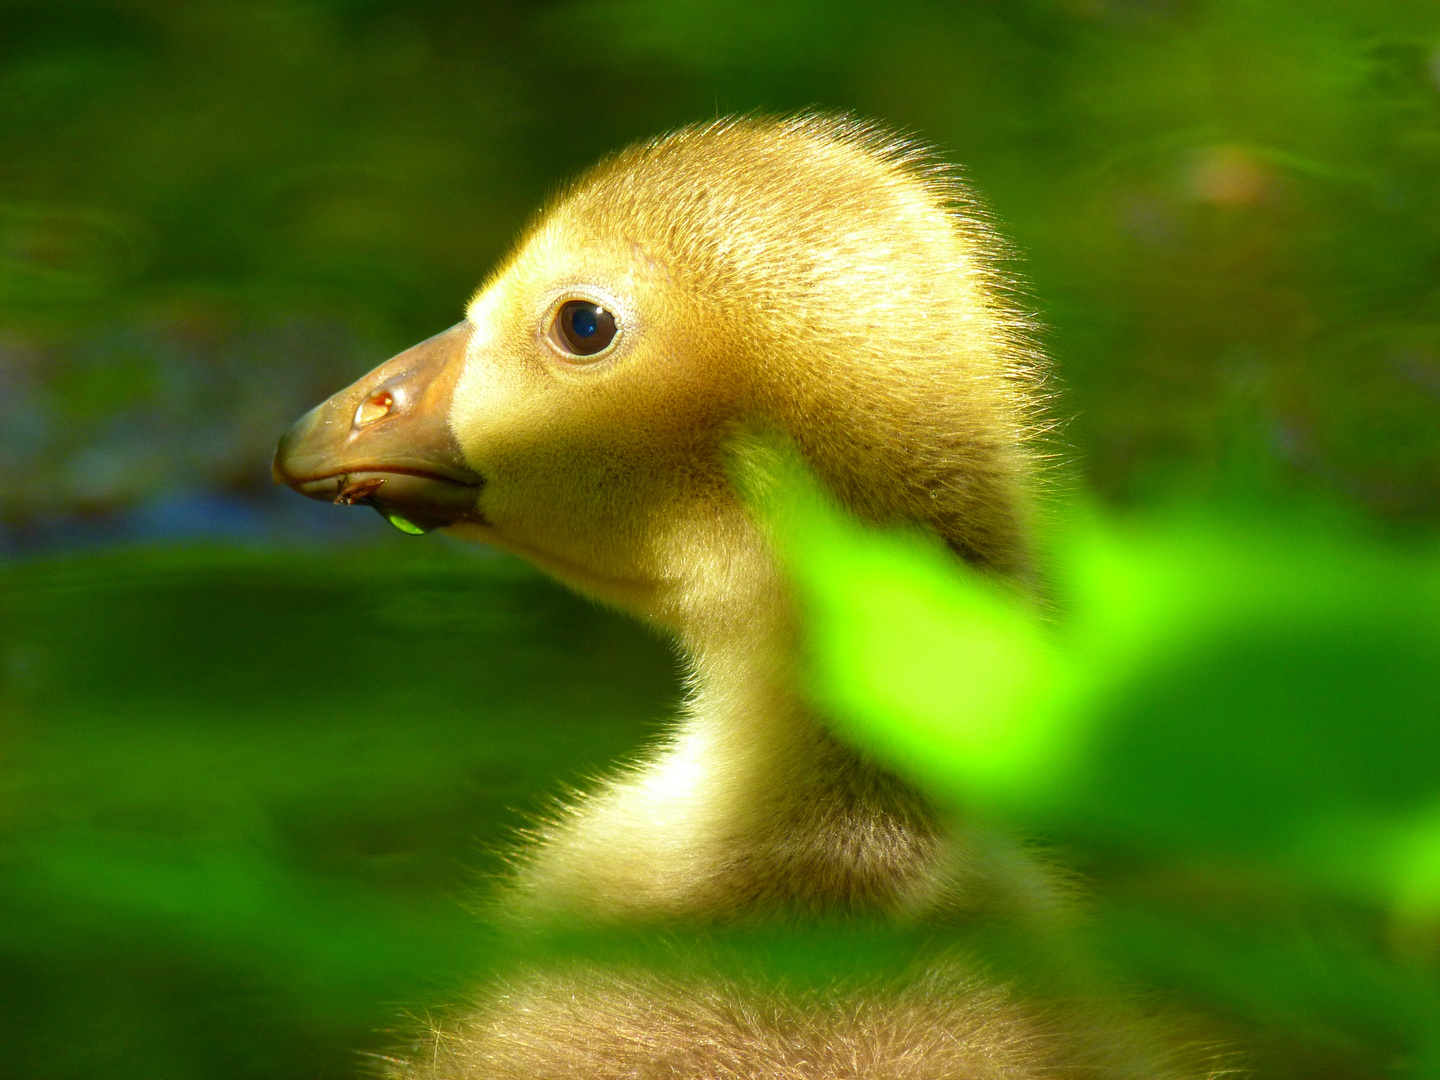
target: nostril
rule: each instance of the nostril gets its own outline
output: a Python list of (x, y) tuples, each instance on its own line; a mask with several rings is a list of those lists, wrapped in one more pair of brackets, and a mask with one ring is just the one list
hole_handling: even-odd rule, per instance
[(357, 409), (353, 421), (353, 426), (360, 427), (370, 424), (388, 415), (394, 406), (394, 399), (390, 391), (382, 391), (364, 399)]

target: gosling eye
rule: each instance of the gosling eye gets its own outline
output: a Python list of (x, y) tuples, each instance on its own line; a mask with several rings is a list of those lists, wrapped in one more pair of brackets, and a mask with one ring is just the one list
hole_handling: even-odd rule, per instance
[(614, 314), (596, 303), (585, 300), (570, 300), (563, 304), (557, 311), (551, 331), (551, 339), (563, 352), (580, 357), (590, 357), (604, 351), (614, 339), (619, 329)]

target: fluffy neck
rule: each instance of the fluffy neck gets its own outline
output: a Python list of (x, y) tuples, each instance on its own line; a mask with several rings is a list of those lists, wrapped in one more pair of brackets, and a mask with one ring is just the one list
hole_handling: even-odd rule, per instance
[(943, 842), (935, 812), (914, 789), (838, 741), (799, 691), (796, 675), (797, 635), (788, 602), (768, 558), (753, 538), (724, 554), (708, 553), (712, 573), (690, 573), (660, 614), (678, 631), (690, 673), (690, 692), (675, 729), (662, 746), (603, 789), (573, 804), (548, 826), (518, 885), (529, 895), (528, 908), (610, 919), (727, 918), (741, 913), (857, 914), (891, 912), (926, 904), (937, 885)]

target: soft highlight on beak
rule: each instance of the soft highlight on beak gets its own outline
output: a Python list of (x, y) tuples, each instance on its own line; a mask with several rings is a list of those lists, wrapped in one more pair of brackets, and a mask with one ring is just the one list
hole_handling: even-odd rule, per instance
[(416, 533), (459, 522), (485, 522), (477, 504), (484, 479), (467, 465), (448, 421), (453, 390), (462, 370), (474, 326), (467, 320), (394, 357), (302, 417), (282, 438), (272, 464), (272, 478), (304, 495), (346, 505), (371, 505), (401, 531)]

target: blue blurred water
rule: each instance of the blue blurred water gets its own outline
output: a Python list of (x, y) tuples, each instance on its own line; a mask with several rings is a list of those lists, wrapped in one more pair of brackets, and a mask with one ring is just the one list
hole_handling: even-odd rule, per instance
[(171, 543), (200, 542), (271, 547), (353, 546), (385, 542), (397, 534), (378, 515), (327, 505), (302, 498), (283, 488), (249, 494), (199, 488), (165, 490), (132, 506), (108, 512), (43, 515), (20, 523), (0, 521), (0, 559), (22, 558), (42, 554), (75, 553), (121, 546)]

